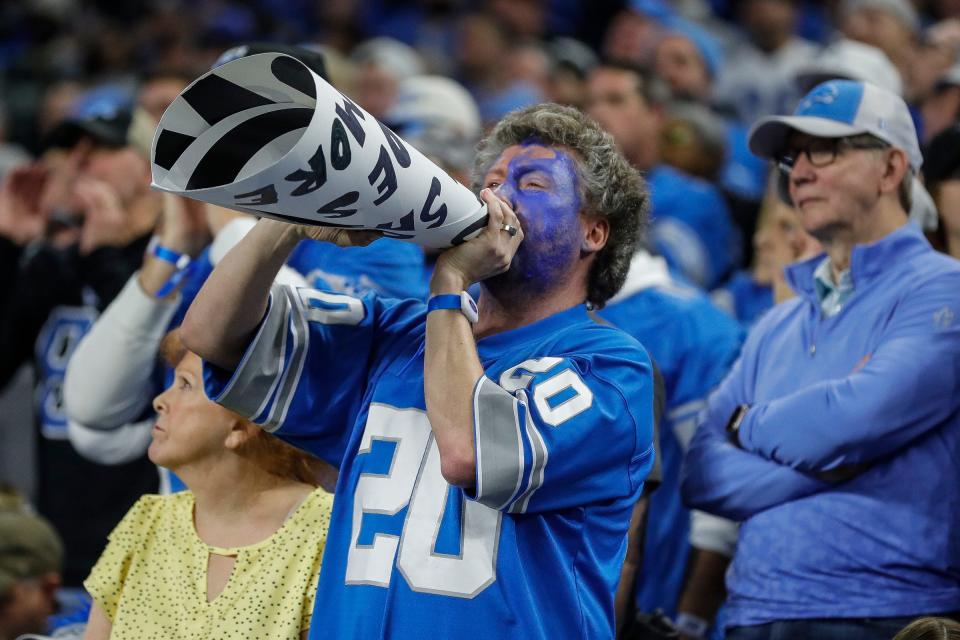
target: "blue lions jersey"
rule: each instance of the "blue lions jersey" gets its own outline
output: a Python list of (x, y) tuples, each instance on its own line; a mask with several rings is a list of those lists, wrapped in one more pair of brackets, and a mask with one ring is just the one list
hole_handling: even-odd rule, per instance
[(365, 247), (339, 247), (330, 243), (310, 240), (300, 242), (286, 264), (300, 273), (311, 286), (326, 288), (352, 295), (362, 295), (371, 291), (386, 297), (427, 299), (429, 282), (423, 280), (424, 254), (420, 247), (411, 243), (387, 238), (383, 238)]
[(662, 484), (651, 496), (648, 511), (642, 568), (637, 580), (637, 607), (650, 613), (658, 607), (673, 617), (681, 593), (688, 554), (689, 512), (681, 502), (679, 482), (682, 459), (708, 395), (721, 381), (739, 353), (743, 333), (738, 323), (712, 304), (706, 296), (692, 287), (679, 283), (671, 277), (663, 259), (639, 252), (635, 257), (623, 289), (599, 315), (631, 335), (645, 346), (660, 369), (664, 380), (666, 406), (660, 429)]
[(772, 285), (762, 285), (756, 282), (749, 271), (742, 270), (737, 272), (723, 285), (710, 293), (711, 299), (717, 306), (737, 319), (748, 331), (765, 312), (774, 306), (774, 297)]
[(476, 346), (485, 371), (473, 394), (477, 480), (469, 492), (448, 484), (441, 475), (440, 458), (426, 413), (423, 386), (426, 306), (418, 301), (383, 300), (372, 294), (359, 298), (309, 289), (274, 288), (265, 319), (233, 374), (204, 364), (208, 395), (288, 441), (336, 465), (340, 472), (310, 638), (589, 638), (613, 636), (613, 598), (626, 548), (626, 534), (631, 513), (652, 463), (653, 386), (651, 361), (638, 342), (615, 328), (593, 322), (582, 305), (521, 328), (481, 339)]
[(716, 187), (706, 181), (695, 178), (666, 165), (660, 165), (647, 172), (646, 178), (650, 191), (651, 240), (656, 251), (665, 257), (669, 265), (697, 286), (708, 290), (719, 284), (739, 257), (739, 236), (735, 232), (727, 203)]

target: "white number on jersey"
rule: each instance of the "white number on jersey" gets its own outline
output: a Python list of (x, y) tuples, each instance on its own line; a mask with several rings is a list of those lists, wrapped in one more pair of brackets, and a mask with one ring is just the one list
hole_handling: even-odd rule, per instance
[[(565, 369), (537, 384), (533, 390), (533, 401), (543, 421), (552, 426), (556, 427), (591, 407), (593, 402), (593, 393), (573, 369)], [(564, 360), (553, 356), (527, 360), (505, 371), (500, 378), (499, 385), (510, 392), (529, 387), (534, 374), (548, 372)], [(561, 394), (574, 394), (555, 405), (550, 401)]]
[[(450, 487), (441, 475), (439, 451), (432, 434), (426, 413), (416, 409), (399, 409), (375, 403), (371, 404), (360, 447), (359, 454), (370, 452), (373, 439), (397, 443), (388, 474), (361, 474), (355, 491), (351, 542), (346, 571), (346, 584), (370, 584), (385, 587), (389, 585), (395, 556), (400, 572), (413, 590), (467, 598), (475, 597), (495, 580), (495, 557), (502, 513), (474, 501), (465, 500), (461, 534), (462, 551), (458, 557), (434, 552)], [(372, 545), (359, 545), (358, 540), (364, 513), (396, 514), (409, 504), (401, 537), (377, 533)]]

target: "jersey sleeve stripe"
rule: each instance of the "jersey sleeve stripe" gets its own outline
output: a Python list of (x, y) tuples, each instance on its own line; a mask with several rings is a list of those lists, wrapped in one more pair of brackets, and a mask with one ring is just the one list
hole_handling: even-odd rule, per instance
[(522, 409), (514, 396), (485, 376), (481, 376), (475, 388), (474, 397), (474, 420), (477, 466), (477, 501), (491, 508), (499, 510), (507, 507), (520, 488), (524, 470), (524, 461), (521, 422)]
[(257, 333), (225, 389), (213, 400), (239, 414), (256, 420), (266, 409), (280, 380), (286, 344), (287, 328), (289, 322), (290, 310), (289, 300), (276, 285), (270, 295), (267, 313)]
[(291, 310), (289, 324), (293, 342), (290, 355), (287, 359), (288, 364), (284, 369), (276, 399), (266, 421), (262, 426), (268, 431), (272, 432), (281, 426), (290, 406), (302, 372), (308, 351), (309, 329), (302, 303), (296, 291), (288, 287), (284, 287), (283, 292), (286, 296)]
[[(544, 440), (533, 420), (525, 420), (525, 431), (531, 447), (533, 458), (531, 471), (527, 486), (523, 492), (516, 500), (509, 510), (510, 513), (525, 513), (531, 499), (536, 490), (543, 484), (545, 469), (548, 459), (548, 451)], [(519, 391), (522, 403), (525, 404), (526, 395), (525, 391)]]

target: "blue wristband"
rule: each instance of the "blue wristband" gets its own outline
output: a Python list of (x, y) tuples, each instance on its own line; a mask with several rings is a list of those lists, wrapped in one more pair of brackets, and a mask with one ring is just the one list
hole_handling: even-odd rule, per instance
[(172, 264), (176, 267), (178, 271), (185, 269), (189, 265), (191, 261), (189, 256), (178, 252), (158, 244), (153, 247), (153, 255), (159, 259)]
[(427, 310), (428, 314), (433, 311), (438, 310), (456, 310), (462, 312), (467, 319), (472, 323), (476, 323), (478, 319), (478, 310), (476, 304), (467, 292), (464, 291), (459, 294), (441, 294), (432, 296), (429, 300)]
[(152, 253), (156, 258), (174, 265), (176, 270), (155, 294), (155, 298), (163, 298), (170, 294), (183, 280), (192, 270), (192, 262), (190, 258), (187, 254), (183, 254), (163, 246), (158, 243), (153, 246)]

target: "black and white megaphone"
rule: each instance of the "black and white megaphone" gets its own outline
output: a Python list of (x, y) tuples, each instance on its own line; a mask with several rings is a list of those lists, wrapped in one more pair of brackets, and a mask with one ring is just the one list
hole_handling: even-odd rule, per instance
[(262, 53), (239, 58), (211, 70), (190, 84), (166, 110), (157, 129), (151, 150), (153, 187), (205, 202), (286, 221), (342, 228), (382, 231), (385, 236), (411, 241), (428, 248), (441, 249), (458, 244), (478, 234), (486, 224), (486, 208), (471, 191), (454, 179), (295, 58), (281, 53)]

